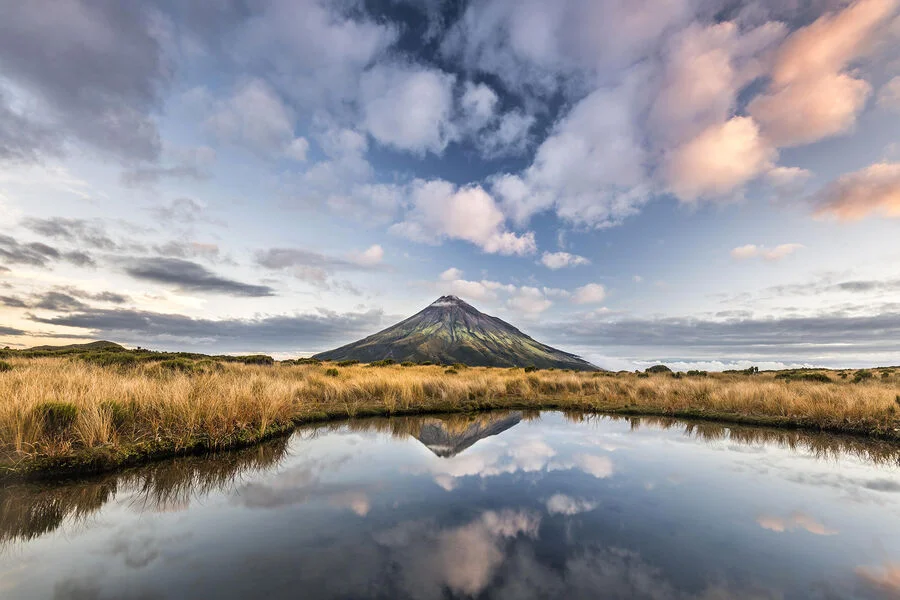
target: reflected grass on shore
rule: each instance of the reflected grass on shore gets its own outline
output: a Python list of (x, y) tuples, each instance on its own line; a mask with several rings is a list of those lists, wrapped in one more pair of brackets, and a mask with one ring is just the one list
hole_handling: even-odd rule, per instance
[(859, 379), (833, 372), (826, 378), (784, 378), (775, 373), (747, 374), (733, 373), (677, 378), (667, 374), (645, 375), (463, 367), (449, 376), (441, 366), (384, 366), (350, 365), (337, 368), (337, 375), (327, 373), (333, 364), (254, 365), (217, 362), (215, 368), (172, 370), (156, 364), (137, 364), (126, 368), (103, 366), (72, 358), (9, 358), (11, 369), (0, 374), (0, 472), (9, 475), (49, 472), (97, 471), (160, 456), (198, 452), (245, 445), (282, 433), (301, 423), (358, 416), (459, 412), (504, 408), (570, 410), (688, 417), (866, 435), (900, 442), (900, 375), (890, 370), (870, 370), (872, 376)]

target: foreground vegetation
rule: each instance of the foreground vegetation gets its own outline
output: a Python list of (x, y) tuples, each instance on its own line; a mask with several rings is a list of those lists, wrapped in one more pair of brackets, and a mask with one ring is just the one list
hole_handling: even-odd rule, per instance
[(462, 366), (331, 363), (305, 360), (276, 363), (267, 357), (216, 358), (127, 351), (96, 351), (66, 355), (23, 356), (9, 352), (0, 371), (0, 476), (99, 471), (158, 457), (248, 445), (287, 431), (301, 423), (354, 416), (460, 412), (499, 408), (580, 410), (611, 413), (677, 416), (865, 435), (900, 442), (900, 368), (853, 371), (800, 370), (779, 372), (673, 373), (663, 368), (641, 373), (593, 373), (527, 369), (469, 368)]

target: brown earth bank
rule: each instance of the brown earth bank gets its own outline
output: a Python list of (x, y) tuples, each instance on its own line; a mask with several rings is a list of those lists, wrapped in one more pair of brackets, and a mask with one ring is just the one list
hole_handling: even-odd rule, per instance
[(869, 436), (900, 444), (900, 368), (837, 371), (805, 370), (775, 372), (685, 373), (619, 373), (429, 365), (349, 364), (308, 361), (255, 364), (205, 359), (150, 361), (85, 360), (79, 356), (21, 358), (11, 356), (0, 374), (0, 478), (45, 477), (103, 471), (164, 457), (245, 446), (286, 433), (301, 423), (361, 416), (467, 412), (493, 409), (560, 410), (697, 418), (731, 423), (795, 428)]

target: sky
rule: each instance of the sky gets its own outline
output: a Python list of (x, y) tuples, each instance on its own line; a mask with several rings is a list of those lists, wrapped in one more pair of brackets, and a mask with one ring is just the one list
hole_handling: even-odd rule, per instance
[(435, 0), (230, 0), (178, 1), (57, 0), (50, 2), (2, 2), (0, 25), (0, 348), (108, 339), (131, 346), (216, 353), (263, 352), (282, 358), (323, 351), (368, 335), (420, 310), (441, 294), (454, 294), (543, 341), (611, 369), (635, 369), (662, 362), (681, 369), (802, 366), (857, 367), (900, 363), (900, 0), (667, 0), (504, 0), (439, 2)]

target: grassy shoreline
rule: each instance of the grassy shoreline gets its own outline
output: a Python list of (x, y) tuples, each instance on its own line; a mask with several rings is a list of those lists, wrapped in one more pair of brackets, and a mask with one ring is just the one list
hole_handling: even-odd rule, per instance
[(801, 429), (866, 436), (900, 443), (900, 374), (891, 369), (868, 370), (871, 376), (857, 377), (857, 372), (813, 371), (750, 374), (732, 373), (675, 377), (671, 374), (593, 373), (429, 366), (302, 364), (242, 364), (200, 360), (171, 364), (151, 363), (99, 365), (73, 357), (8, 358), (10, 369), (0, 373), (0, 480), (87, 474), (101, 472), (163, 458), (252, 445), (289, 432), (305, 423), (354, 417), (454, 413), (497, 409), (558, 410), (703, 419), (735, 424)]

